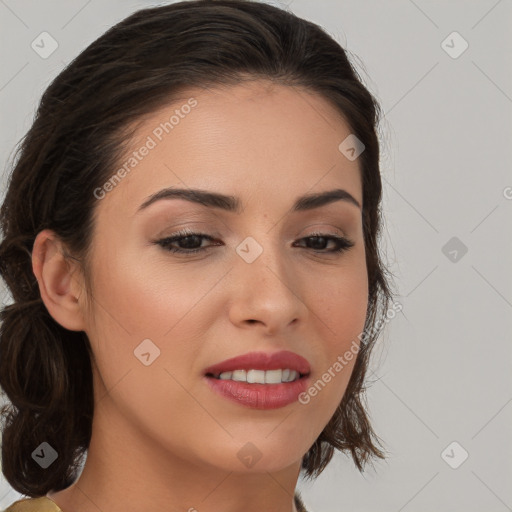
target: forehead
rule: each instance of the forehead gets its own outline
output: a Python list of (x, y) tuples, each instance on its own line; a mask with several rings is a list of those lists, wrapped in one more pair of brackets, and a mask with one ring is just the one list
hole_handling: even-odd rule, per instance
[(178, 98), (137, 122), (136, 129), (128, 147), (113, 173), (117, 175), (104, 199), (98, 207), (105, 210), (112, 208), (119, 214), (133, 215), (143, 201), (152, 194), (165, 187), (198, 188), (233, 194), (247, 199), (257, 197), (257, 202), (278, 202), (282, 208), (304, 193), (338, 187), (346, 189), (362, 204), (362, 197), (359, 164), (346, 158), (339, 149), (339, 145), (351, 132), (350, 127), (339, 112), (323, 97), (300, 88), (273, 84), (263, 79), (246, 83), (209, 89), (190, 89)]

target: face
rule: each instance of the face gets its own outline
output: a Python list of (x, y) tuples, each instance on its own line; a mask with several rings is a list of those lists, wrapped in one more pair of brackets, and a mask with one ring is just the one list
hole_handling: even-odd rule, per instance
[[(356, 351), (368, 304), (368, 287), (362, 224), (362, 187), (358, 161), (346, 158), (337, 147), (352, 131), (329, 103), (319, 96), (297, 89), (257, 81), (221, 89), (195, 90), (143, 120), (115, 179), (98, 190), (91, 260), (92, 306), (85, 321), (95, 360), (95, 390), (108, 390), (108, 405), (123, 420), (116, 434), (121, 438), (131, 431), (176, 458), (229, 471), (275, 471), (298, 463), (327, 424), (343, 397), (356, 358), (344, 357)], [(300, 197), (341, 190), (329, 200), (300, 201)], [(178, 189), (207, 191), (212, 197), (172, 195)], [(247, 356), (230, 364), (228, 359)]]

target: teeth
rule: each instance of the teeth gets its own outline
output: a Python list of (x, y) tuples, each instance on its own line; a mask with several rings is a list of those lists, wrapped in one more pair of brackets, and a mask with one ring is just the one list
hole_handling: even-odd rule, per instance
[(264, 377), (265, 383), (278, 383), (282, 382), (282, 379), (283, 371), (279, 369), (275, 370), (271, 370), (261, 373), (264, 373)]
[(264, 384), (265, 382), (265, 373), (267, 372), (256, 370), (251, 370), (247, 371), (247, 382), (250, 383), (257, 383)]
[(232, 372), (232, 380), (243, 382), (246, 382), (247, 380), (246, 375), (246, 371), (244, 370), (236, 370)]
[(221, 380), (232, 380), (240, 382), (268, 384), (275, 384), (285, 382), (291, 382), (298, 379), (299, 375), (297, 371), (288, 369), (279, 369), (275, 370), (270, 370), (266, 371), (258, 370), (235, 370), (221, 373), (218, 378)]
[(299, 376), (298, 372), (297, 372), (294, 370), (290, 370), (289, 376), (286, 382), (290, 382), (296, 380)]

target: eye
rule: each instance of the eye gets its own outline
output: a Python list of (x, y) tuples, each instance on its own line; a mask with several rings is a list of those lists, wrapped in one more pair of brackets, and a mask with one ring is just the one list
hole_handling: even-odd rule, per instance
[[(305, 241), (313, 245), (312, 249), (315, 249), (314, 252), (335, 253), (340, 253), (345, 251), (349, 249), (354, 246), (354, 243), (345, 237), (337, 235), (331, 234), (317, 233), (313, 233), (306, 237), (301, 239), (301, 241)], [(329, 242), (333, 242), (335, 246), (333, 249), (327, 251), (323, 250), (323, 246), (329, 243)]]
[[(214, 242), (215, 238), (203, 233), (194, 232), (187, 230), (182, 230), (168, 237), (153, 242), (159, 245), (166, 250), (173, 253), (186, 254), (191, 254), (203, 252), (214, 246), (212, 245), (208, 246), (202, 248), (202, 241), (206, 240)], [(297, 242), (305, 242), (306, 248), (311, 250), (316, 253), (322, 253), (326, 254), (333, 253), (341, 253), (353, 247), (354, 243), (348, 239), (342, 236), (332, 234), (320, 233), (313, 233), (306, 237), (302, 238)], [(325, 246), (330, 243), (334, 243), (334, 247), (327, 251)], [(221, 245), (222, 244), (217, 242), (213, 245)]]
[[(176, 253), (188, 254), (202, 252), (210, 247), (201, 247), (202, 238), (214, 242), (214, 238), (208, 235), (201, 233), (196, 233), (186, 230), (182, 230), (170, 236), (155, 242), (156, 243), (165, 249), (171, 252)], [(186, 247), (174, 247), (173, 244), (183, 245)]]

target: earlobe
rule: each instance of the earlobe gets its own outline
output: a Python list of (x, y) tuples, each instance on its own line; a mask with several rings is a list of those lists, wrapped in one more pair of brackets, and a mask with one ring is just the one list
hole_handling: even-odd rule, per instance
[(85, 329), (85, 325), (82, 308), (78, 299), (81, 292), (81, 284), (73, 274), (79, 274), (77, 264), (66, 259), (63, 245), (54, 232), (50, 230), (43, 230), (37, 236), (34, 242), (32, 254), (32, 268), (38, 282), (41, 297), (48, 311), (55, 321), (68, 330), (81, 331)]

